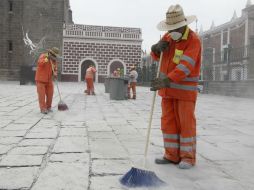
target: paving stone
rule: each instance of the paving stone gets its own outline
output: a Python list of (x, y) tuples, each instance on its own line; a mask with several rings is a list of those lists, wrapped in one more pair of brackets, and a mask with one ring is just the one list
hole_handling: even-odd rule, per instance
[(62, 128), (60, 132), (60, 136), (62, 137), (63, 136), (87, 136), (86, 131), (86, 129), (82, 128)]
[(92, 158), (125, 158), (127, 157), (127, 153), (123, 147), (115, 140), (109, 139), (104, 139), (100, 140), (98, 139), (94, 139), (96, 140), (91, 140), (90, 144), (91, 148), (91, 152)]
[(26, 131), (25, 130), (13, 131), (0, 130), (0, 138), (3, 137), (23, 137), (26, 133)]
[(99, 139), (116, 139), (116, 135), (112, 132), (98, 131), (100, 132), (89, 132), (89, 136), (92, 140)]
[(16, 168), (0, 168), (0, 189), (28, 189), (30, 188), (37, 173), (39, 168), (37, 167), (20, 167)]
[(33, 190), (58, 190), (69, 189), (82, 190), (87, 189), (88, 185), (88, 169), (89, 169), (88, 165), (77, 163), (49, 163), (49, 164), (39, 177), (33, 188)]
[(88, 148), (87, 139), (84, 137), (60, 137), (58, 138), (53, 150), (54, 153), (79, 153), (86, 152)]
[(21, 138), (23, 137), (0, 137), (0, 145), (5, 145), (16, 144), (23, 139)]
[(7, 156), (3, 158), (0, 162), (0, 166), (10, 167), (15, 166), (15, 167), (20, 166), (18, 167), (27, 166), (40, 166), (42, 162), (43, 155), (7, 155)]
[(29, 132), (26, 136), (25, 138), (28, 139), (53, 139), (57, 137), (57, 131), (56, 129), (50, 130), (52, 129), (48, 130), (47, 130), (39, 132), (40, 131), (34, 132)]
[(106, 189), (122, 190), (121, 186), (119, 182), (119, 180), (120, 176), (104, 176), (102, 177), (96, 176), (91, 178), (91, 190)]
[(9, 152), (9, 155), (43, 155), (47, 153), (48, 149), (48, 147), (44, 146), (28, 146), (24, 147), (17, 147), (13, 149)]
[[(7, 120), (3, 118), (2, 119), (2, 115), (1, 118), (0, 129), (6, 126), (10, 123), (13, 121), (8, 119), (9, 120)], [(0, 115), (1, 115), (1, 114), (0, 113)]]
[(99, 160), (95, 159), (97, 160), (93, 160), (92, 165), (92, 173), (96, 175), (109, 175), (109, 174), (113, 175), (120, 174), (125, 174), (130, 168), (131, 163), (127, 160), (111, 159), (97, 159)]
[(88, 127), (88, 131), (94, 131), (92, 132), (97, 131), (104, 131), (109, 132), (107, 131), (112, 131), (112, 128), (109, 126), (108, 126), (106, 122), (102, 124), (87, 125)]
[(14, 146), (11, 145), (1, 145), (0, 143), (0, 155), (5, 154)]
[(22, 140), (19, 144), (19, 146), (48, 146), (55, 140), (53, 139), (26, 139)]
[(89, 161), (89, 155), (86, 153), (61, 153), (57, 154), (52, 154), (50, 157), (50, 161), (52, 162), (56, 162), (73, 163), (77, 163), (75, 162), (82, 163), (88, 163)]
[(33, 125), (29, 124), (17, 124), (13, 123), (8, 125), (4, 128), (4, 130), (9, 131), (17, 131), (21, 130), (21, 131), (30, 129)]

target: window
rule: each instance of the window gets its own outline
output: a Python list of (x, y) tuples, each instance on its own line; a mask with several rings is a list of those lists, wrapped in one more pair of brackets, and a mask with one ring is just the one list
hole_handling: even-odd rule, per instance
[(9, 12), (13, 12), (13, 2), (11, 1), (9, 1)]
[(12, 41), (8, 41), (8, 51), (11, 52), (13, 51), (13, 45)]

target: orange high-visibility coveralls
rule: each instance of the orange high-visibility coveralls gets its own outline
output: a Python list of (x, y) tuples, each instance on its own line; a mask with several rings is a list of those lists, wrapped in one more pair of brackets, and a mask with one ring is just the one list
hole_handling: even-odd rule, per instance
[[(176, 163), (183, 161), (194, 165), (196, 161), (196, 120), (194, 112), (198, 89), (197, 88), (200, 73), (201, 57), (201, 45), (200, 40), (196, 34), (192, 30), (187, 27), (187, 28), (181, 40), (177, 41), (172, 40), (169, 34), (167, 33), (163, 36), (162, 40), (169, 42), (169, 47), (163, 53), (162, 62), (160, 72), (170, 78), (174, 82), (171, 82), (170, 87), (160, 89), (159, 94), (162, 98), (162, 107), (161, 128), (163, 135), (165, 152), (164, 157)], [(160, 56), (151, 51), (151, 56), (156, 60), (158, 60)]]
[[(48, 53), (43, 53), (45, 54), (41, 54), (37, 62), (37, 68), (35, 78), (36, 83), (37, 87), (38, 98), (39, 102), (40, 109), (41, 111), (45, 111), (51, 108), (52, 104), (53, 92), (54, 92), (53, 83), (53, 75), (56, 75), (57, 73), (57, 62), (53, 61), (54, 60), (49, 59)], [(53, 73), (52, 69), (52, 65), (53, 65), (54, 73)]]
[(88, 95), (93, 94), (94, 94), (94, 80), (93, 82), (94, 78), (94, 74), (96, 71), (97, 70), (93, 67), (89, 67), (86, 71), (85, 79), (86, 81), (87, 87), (87, 91), (86, 91)]

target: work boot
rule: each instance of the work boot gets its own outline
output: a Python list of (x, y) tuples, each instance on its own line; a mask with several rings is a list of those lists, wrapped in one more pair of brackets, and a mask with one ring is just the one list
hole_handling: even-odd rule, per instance
[(52, 113), (54, 111), (50, 108), (48, 108), (47, 111), (48, 113)]
[(177, 163), (167, 159), (164, 157), (162, 158), (156, 158), (155, 161), (156, 164), (161, 164), (159, 165), (168, 164), (177, 164)]
[(95, 92), (92, 92), (92, 95), (96, 95)]
[(193, 167), (193, 165), (187, 162), (183, 161), (180, 162), (178, 167), (181, 169), (189, 169)]
[(49, 112), (46, 110), (41, 110), (42, 115), (43, 114), (47, 114)]
[(135, 100), (136, 99), (136, 95), (133, 95), (133, 99)]

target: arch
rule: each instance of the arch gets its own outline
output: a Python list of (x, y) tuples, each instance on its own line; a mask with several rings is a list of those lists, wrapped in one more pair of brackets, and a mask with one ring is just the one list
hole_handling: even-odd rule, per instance
[[(98, 82), (98, 63), (92, 58), (86, 58), (82, 59), (79, 63), (79, 68), (78, 77), (78, 81), (80, 82), (82, 81), (82, 77), (85, 77), (81, 74), (84, 72), (86, 66), (88, 66), (87, 67), (91, 64), (95, 65), (95, 67), (97, 71), (95, 74), (95, 82)], [(83, 64), (87, 64), (88, 65), (85, 65), (82, 67)]]
[(125, 62), (119, 59), (114, 59), (110, 61), (107, 67), (107, 72), (108, 76), (111, 75), (112, 72), (117, 68), (123, 68), (124, 70), (124, 75), (126, 75), (126, 68), (127, 70), (126, 65), (127, 64), (123, 63)]

